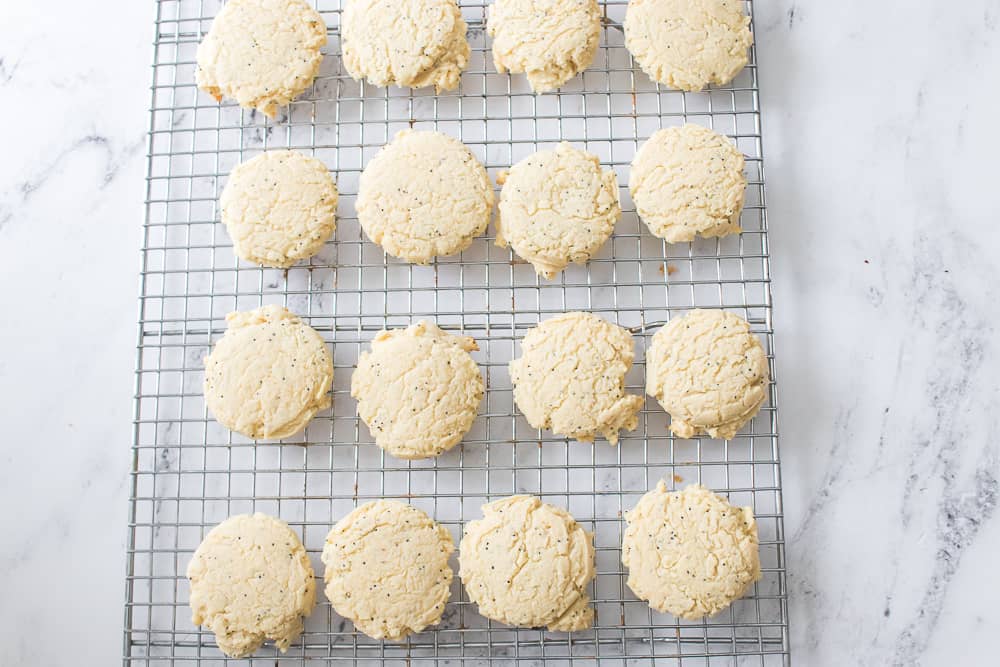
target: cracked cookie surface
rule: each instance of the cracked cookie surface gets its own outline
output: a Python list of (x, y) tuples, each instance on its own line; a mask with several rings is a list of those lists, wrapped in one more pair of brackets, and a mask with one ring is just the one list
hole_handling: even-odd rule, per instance
[(358, 220), (366, 235), (392, 256), (419, 264), (429, 263), (435, 256), (452, 255), (465, 249), (488, 227), (494, 203), (493, 187), (485, 169), (467, 147), (455, 138), (435, 131), (402, 130), (372, 158), (361, 174), (356, 204)]
[(653, 336), (651, 345), (646, 354), (646, 393), (656, 398), (671, 417), (670, 430), (680, 437), (689, 438), (701, 433), (707, 433), (714, 438), (730, 439), (756, 414), (766, 399), (769, 380), (768, 362), (765, 351), (745, 320), (734, 314), (717, 310), (696, 309), (681, 317), (672, 319)]
[(274, 268), (285, 268), (316, 253), (335, 230), (335, 219), (338, 200), (337, 188), (325, 164), (317, 159), (292, 150), (267, 151), (236, 166), (230, 174), (220, 199), (221, 217), (233, 242), (235, 253), (246, 261)]
[(449, 334), (430, 322), (422, 321), (407, 328), (379, 332), (371, 343), (371, 350), (361, 353), (351, 381), (351, 395), (358, 400), (358, 414), (368, 427), (377, 445), (394, 456), (405, 459), (418, 459), (436, 456), (454, 447), (472, 426), (484, 393), (484, 383), (478, 367), (468, 352), (479, 349), (473, 338)]
[(409, 505), (394, 500), (377, 500), (360, 506), (337, 523), (328, 534), (322, 555), (325, 566), (326, 595), (337, 613), (351, 620), (360, 631), (373, 638), (398, 641), (440, 621), (448, 600), (453, 573), (447, 561), (455, 548), (451, 535), (422, 511)]
[(633, 158), (629, 180), (629, 188), (639, 216), (653, 234), (671, 243), (690, 242), (698, 235), (705, 237), (718, 237), (740, 232), (740, 216), (744, 203), (746, 179), (743, 173), (745, 159), (729, 139), (707, 128), (692, 124), (658, 130), (640, 148)]
[(592, 441), (599, 433), (613, 445), (617, 443), (620, 429), (633, 430), (637, 424), (637, 413), (644, 403), (643, 397), (625, 392), (624, 380), (634, 358), (634, 343), (628, 331), (590, 313), (571, 312), (548, 319), (527, 332), (521, 343), (522, 356), (510, 362), (509, 368), (515, 402), (531, 426), (583, 441)]
[(351, 0), (344, 6), (341, 22), (343, 63), (352, 77), (379, 86), (393, 85), (416, 88), (433, 85), (437, 92), (458, 87), (461, 73), (468, 64), (470, 48), (466, 38), (466, 25), (455, 0)]
[(300, 539), (283, 521), (261, 513), (232, 516), (215, 527), (205, 536), (188, 565), (186, 575), (190, 582), (189, 600), (194, 625), (204, 625), (215, 634), (219, 648), (228, 656), (238, 658), (248, 656), (270, 638), (283, 653), (303, 631), (303, 618), (310, 614), (315, 604), (314, 572)]
[(627, 585), (640, 598), (648, 601), (652, 608), (690, 621), (717, 614), (746, 593), (761, 576), (757, 528), (751, 507), (733, 507), (727, 500), (699, 485), (693, 484), (678, 492), (670, 492), (661, 480), (655, 489), (644, 495), (633, 510), (626, 512), (626, 526), (622, 546), (622, 562), (628, 569)]
[(252, 438), (274, 439), (287, 437), (302, 430), (317, 412), (330, 406), (329, 392), (333, 379), (332, 357), (322, 337), (298, 317), (281, 306), (269, 305), (250, 311), (229, 313), (226, 333), (215, 345), (205, 361), (204, 393), (206, 404), (213, 417), (224, 426)]
[(320, 49), (327, 43), (327, 30), (323, 17), (303, 0), (229, 0), (219, 12), (197, 50), (196, 85), (220, 101), (224, 97), (234, 99), (240, 106), (257, 110), (272, 118), (276, 116), (278, 107), (286, 105), (310, 86), (319, 70), (323, 57)]
[(586, 629), (592, 625), (594, 614), (587, 589), (595, 574), (595, 554), (592, 534), (586, 531), (563, 509), (544, 503), (535, 496), (517, 495), (483, 505), (484, 518), (472, 521), (466, 525), (460, 545), (460, 576), (471, 601), (477, 604), (480, 614), (509, 625), (528, 627), (546, 627), (551, 631), (572, 631)]
[(563, 142), (553, 150), (538, 151), (517, 163), (497, 179), (502, 186), (496, 221), (496, 244), (501, 247), (510, 246), (518, 255), (531, 263), (539, 275), (552, 279), (571, 262), (585, 263), (609, 238), (621, 213), (616, 175), (613, 170), (603, 170), (597, 157)]
[(652, 79), (672, 88), (687, 91), (699, 91), (709, 84), (727, 84), (747, 65), (749, 48), (753, 41), (749, 26), (750, 18), (743, 12), (741, 0), (629, 0), (623, 27), (626, 47), (646, 74)]
[(493, 39), (491, 48), (494, 64), (498, 72), (525, 73), (532, 90), (537, 93), (545, 92), (559, 87), (591, 64), (598, 48), (600, 33), (600, 10), (596, 0), (495, 0), (489, 9), (487, 31)]

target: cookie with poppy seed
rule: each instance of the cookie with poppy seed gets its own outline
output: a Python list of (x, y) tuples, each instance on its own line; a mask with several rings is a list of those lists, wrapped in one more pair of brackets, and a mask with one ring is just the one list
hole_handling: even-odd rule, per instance
[(224, 336), (217, 342), (205, 361), (204, 395), (208, 410), (223, 426), (252, 438), (273, 439), (288, 437), (302, 430), (317, 412), (331, 406), (329, 392), (333, 379), (332, 357), (322, 337), (298, 317), (282, 306), (268, 305), (251, 311), (230, 313), (226, 318), (228, 327)]
[(390, 255), (417, 264), (427, 264), (435, 257), (455, 254), (469, 247), (475, 237), (483, 233), (489, 224), (494, 203), (493, 187), (485, 169), (468, 148), (458, 140), (440, 132), (402, 130), (370, 160), (360, 176), (356, 207), (358, 220), (365, 234)]
[(280, 651), (285, 652), (303, 630), (303, 619), (312, 612), (315, 602), (314, 572), (300, 539), (283, 521), (261, 513), (232, 516), (212, 529), (204, 538), (189, 562), (186, 573), (190, 583), (189, 603), (192, 611), (192, 623), (206, 627), (214, 633), (220, 650), (233, 659), (250, 655), (268, 639), (272, 640)]
[(382, 499), (364, 504), (339, 521), (328, 534), (322, 555), (325, 568), (326, 595), (337, 613), (351, 620), (360, 631), (373, 638), (398, 641), (440, 621), (449, 597), (453, 572), (448, 562), (454, 543), (448, 531), (436, 523), (423, 511), (398, 501)]
[(595, 617), (587, 588), (596, 575), (593, 535), (580, 526), (566, 510), (543, 502), (539, 498), (528, 495), (516, 495), (483, 505), (484, 517), (467, 523), (460, 545), (460, 576), (470, 599), (484, 616), (511, 625), (525, 627), (545, 627), (551, 631), (569, 632), (590, 628)]

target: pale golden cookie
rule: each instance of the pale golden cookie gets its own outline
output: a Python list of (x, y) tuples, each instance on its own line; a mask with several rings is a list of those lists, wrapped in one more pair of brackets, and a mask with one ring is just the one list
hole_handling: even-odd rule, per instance
[(303, 0), (229, 0), (217, 14), (208, 33), (199, 45), (197, 52), (196, 84), (219, 101), (224, 97), (232, 98), (242, 107), (258, 110), (270, 117), (274, 117), (279, 106), (285, 106), (310, 86), (319, 70), (322, 59), (321, 48), (327, 43), (327, 31), (323, 17)]
[(390, 255), (418, 264), (428, 264), (434, 257), (455, 254), (467, 248), (488, 227), (494, 202), (493, 187), (484, 167), (461, 141), (439, 132), (402, 130), (374, 156), (361, 174), (356, 204), (358, 220), (366, 235)]
[(326, 596), (337, 613), (351, 620), (358, 629), (374, 639), (400, 640), (440, 621), (448, 599), (453, 573), (448, 563), (454, 544), (448, 531), (436, 523), (424, 512), (407, 504), (390, 500), (378, 500), (360, 506), (335, 525), (328, 535), (322, 556), (325, 567)]
[(496, 244), (502, 247), (509, 245), (517, 254), (531, 263), (538, 274), (551, 279), (571, 262), (585, 263), (609, 238), (620, 215), (617, 180), (613, 170), (602, 170), (597, 157), (562, 142), (556, 149), (539, 151), (520, 161), (497, 179), (502, 188), (496, 221)]
[(644, 402), (643, 397), (625, 392), (624, 380), (634, 358), (634, 343), (628, 331), (590, 313), (571, 312), (548, 319), (527, 332), (521, 343), (522, 355), (508, 364), (515, 402), (531, 426), (583, 441), (592, 441), (599, 433), (613, 445), (617, 443), (620, 429), (633, 430), (637, 424), (637, 414)]
[(460, 576), (471, 601), (475, 603), (483, 616), (514, 626), (531, 627), (545, 626), (550, 631), (574, 631), (590, 628), (594, 615), (587, 588), (595, 576), (595, 553), (592, 534), (586, 531), (564, 510), (542, 502), (535, 496), (517, 495), (483, 505), (484, 518), (468, 522), (460, 546)]
[(716, 614), (744, 595), (761, 576), (757, 528), (751, 507), (735, 508), (724, 499), (699, 485), (691, 485), (679, 492), (670, 492), (661, 480), (656, 488), (643, 496), (635, 508), (625, 515), (627, 524), (622, 545), (622, 563), (629, 569), (627, 584), (637, 597), (648, 601), (652, 608), (686, 619), (695, 620)]
[(626, 46), (640, 66), (652, 79), (675, 89), (697, 92), (709, 84), (727, 84), (744, 68), (748, 61), (748, 49), (754, 40), (749, 28), (750, 18), (743, 13), (743, 0), (629, 0), (624, 25)]
[(646, 354), (646, 392), (656, 398), (671, 417), (670, 430), (680, 437), (689, 438), (701, 433), (707, 433), (714, 438), (730, 439), (756, 414), (766, 399), (769, 380), (768, 363), (765, 351), (745, 320), (738, 316), (724, 311), (696, 309), (683, 316), (672, 319), (653, 336), (651, 345)]
[(542, 93), (559, 87), (591, 64), (598, 48), (600, 33), (600, 10), (596, 0), (495, 0), (489, 9), (487, 31), (493, 39), (492, 46), (493, 61), (498, 72), (525, 73), (533, 92)]
[(267, 305), (252, 311), (230, 313), (227, 317), (228, 328), (205, 361), (204, 395), (207, 407), (215, 419), (224, 426), (252, 438), (274, 439), (287, 437), (302, 430), (316, 413), (330, 406), (329, 392), (333, 378), (332, 358), (322, 337), (298, 317), (281, 306)]
[(193, 555), (186, 572), (190, 585), (189, 601), (192, 611), (192, 622), (196, 625), (204, 625), (215, 634), (218, 646), (228, 657), (239, 658), (248, 656), (270, 638), (283, 653), (303, 631), (303, 618), (310, 614), (315, 604), (314, 573), (305, 550), (297, 535), (281, 520), (260, 513), (231, 517), (213, 528), (205, 537)]
[(221, 219), (233, 241), (235, 253), (246, 261), (270, 267), (285, 268), (316, 253), (335, 230), (335, 218), (339, 193), (324, 162), (291, 150), (267, 151), (232, 169), (220, 199)]
[(433, 85), (437, 92), (458, 87), (461, 73), (468, 64), (470, 50), (466, 37), (466, 25), (455, 0), (349, 0), (344, 7), (341, 20), (342, 55), (344, 65), (352, 77), (379, 86), (393, 85), (416, 88)]
[(351, 395), (358, 400), (358, 414), (368, 427), (378, 446), (399, 459), (418, 459), (436, 456), (454, 447), (471, 427), (484, 394), (484, 383), (478, 367), (468, 352), (479, 349), (472, 338), (445, 333), (432, 323), (422, 321), (407, 328), (380, 332), (371, 342), (371, 351), (362, 352), (351, 380)]
[(654, 235), (672, 243), (693, 241), (697, 234), (704, 237), (718, 237), (740, 232), (740, 216), (744, 202), (746, 179), (743, 173), (745, 158), (729, 139), (707, 128), (692, 124), (666, 128), (657, 131), (642, 145), (632, 161), (629, 183), (630, 192), (640, 217)]

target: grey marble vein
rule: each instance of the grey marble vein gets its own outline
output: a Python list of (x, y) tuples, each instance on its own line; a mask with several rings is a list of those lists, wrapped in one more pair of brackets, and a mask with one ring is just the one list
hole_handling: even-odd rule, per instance
[(17, 70), (20, 63), (19, 61), (10, 62), (9, 58), (0, 57), (0, 86), (8, 84), (13, 78)]
[(64, 168), (65, 160), (83, 150), (93, 150), (100, 154), (104, 167), (100, 177), (99, 189), (104, 189), (115, 179), (126, 160), (135, 156), (144, 143), (144, 137), (141, 141), (134, 139), (125, 146), (113, 145), (111, 140), (106, 136), (91, 133), (75, 139), (57, 153), (42, 166), (26, 178), (13, 184), (10, 190), (0, 192), (0, 230), (14, 218), (16, 210), (29, 202), (36, 192), (43, 188), (52, 176)]
[[(891, 13), (869, 3), (757, 5), (769, 189), (775, 285), (776, 361), (780, 385), (793, 657), (798, 664), (990, 665), (1000, 620), (991, 603), (1000, 593), (1000, 584), (983, 565), (1000, 545), (996, 499), (1000, 454), (994, 405), (1000, 392), (1000, 318), (993, 305), (998, 295), (1000, 235), (983, 193), (993, 189), (983, 168), (996, 146), (988, 111), (998, 96), (983, 87), (985, 73), (1000, 60), (990, 2), (964, 3), (957, 12)], [(886, 35), (903, 32), (940, 48), (904, 49)], [(808, 109), (785, 104), (782, 100), (802, 94), (817, 102)], [(780, 80), (767, 80), (768, 65), (783, 70)]]
[(914, 665), (926, 649), (928, 641), (934, 630), (942, 609), (949, 585), (960, 565), (963, 551), (973, 544), (981, 526), (992, 518), (997, 502), (998, 481), (996, 475), (998, 460), (991, 458), (975, 473), (975, 495), (964, 494), (959, 497), (952, 494), (945, 495), (940, 505), (935, 541), (937, 547), (934, 570), (925, 587), (919, 610), (898, 637), (892, 659), (894, 665)]

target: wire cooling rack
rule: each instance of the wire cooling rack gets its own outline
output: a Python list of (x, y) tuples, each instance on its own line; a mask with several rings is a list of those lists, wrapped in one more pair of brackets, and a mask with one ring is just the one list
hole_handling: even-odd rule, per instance
[[(507, 366), (526, 330), (549, 316), (576, 308), (597, 313), (635, 332), (638, 358), (626, 381), (630, 392), (643, 393), (644, 347), (662, 323), (692, 307), (724, 307), (748, 319), (773, 359), (768, 260), (756, 60), (730, 85), (693, 94), (660, 89), (634, 66), (623, 44), (624, 0), (605, 1), (601, 47), (592, 66), (557, 92), (534, 96), (522, 76), (495, 73), (484, 34), (486, 0), (462, 2), (473, 54), (458, 91), (441, 94), (362, 85), (348, 78), (339, 59), (340, 0), (317, 0), (331, 36), (315, 86), (273, 122), (197, 91), (194, 81), (196, 47), (221, 5), (217, 0), (159, 0), (157, 6), (140, 308), (124, 648), (126, 665), (304, 664), (308, 660), (409, 663), (575, 661), (614, 664), (785, 664), (788, 660), (788, 621), (774, 385), (762, 411), (733, 441), (673, 438), (666, 414), (651, 398), (619, 445), (574, 443), (531, 428), (513, 405)], [(301, 535), (322, 585), (319, 555), (330, 526), (359, 504), (380, 497), (400, 498), (422, 508), (460, 539), (462, 523), (478, 517), (484, 502), (514, 493), (532, 493), (568, 510), (595, 535), (598, 574), (590, 592), (598, 614), (594, 629), (570, 634), (507, 627), (481, 618), (456, 579), (443, 623), (400, 644), (369, 640), (331, 610), (322, 595), (303, 636), (284, 655), (267, 646), (246, 661), (225, 661), (208, 632), (191, 624), (185, 569), (194, 549), (212, 526), (233, 514), (261, 511), (283, 518)], [(492, 175), (538, 149), (566, 140), (595, 154), (618, 173), (623, 214), (613, 237), (587, 266), (571, 266), (552, 281), (538, 280), (531, 267), (483, 236), (462, 254), (419, 267), (393, 260), (363, 237), (353, 212), (360, 169), (395, 132), (408, 127), (437, 129), (463, 139)], [(628, 591), (619, 555), (624, 513), (662, 477), (676, 487), (698, 481), (755, 510), (759, 528), (763, 576), (749, 595), (715, 618), (692, 623), (652, 611)], [(348, 384), (359, 353), (378, 330), (408, 324), (423, 317), (476, 338), (488, 389), (474, 427), (459, 447), (433, 460), (406, 462), (382, 454), (358, 420)], [(208, 416), (202, 398), (203, 358), (224, 330), (227, 312), (283, 303), (320, 331), (334, 351), (333, 408), (318, 415), (304, 433), (280, 443), (256, 443), (219, 426)], [(641, 225), (627, 190), (628, 165), (638, 145), (660, 126), (701, 123), (731, 136), (747, 157), (748, 185), (742, 235), (668, 246)], [(341, 192), (337, 232), (317, 257), (284, 271), (254, 267), (237, 260), (218, 217), (218, 197), (231, 167), (267, 149), (288, 147), (314, 154), (330, 166)]]

